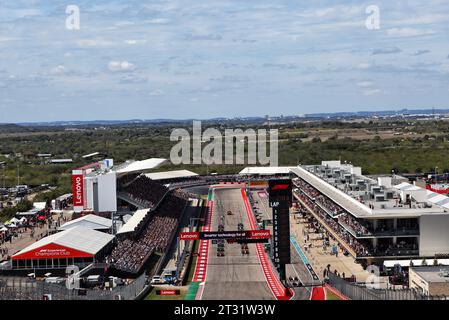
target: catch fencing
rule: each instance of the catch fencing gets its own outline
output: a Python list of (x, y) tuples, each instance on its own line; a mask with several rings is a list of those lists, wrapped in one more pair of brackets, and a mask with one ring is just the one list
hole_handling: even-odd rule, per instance
[(448, 300), (449, 297), (445, 296), (426, 296), (414, 289), (381, 289), (369, 288), (364, 285), (349, 282), (339, 277), (333, 273), (329, 271), (327, 281), (329, 285), (338, 290), (343, 295), (352, 300)]
[(56, 300), (134, 300), (144, 290), (146, 283), (146, 275), (142, 274), (130, 284), (118, 286), (111, 290), (91, 289), (68, 289), (65, 284), (46, 283), (45, 281), (38, 281), (33, 279), (20, 277), (0, 277), (0, 300), (43, 300), (47, 299)]

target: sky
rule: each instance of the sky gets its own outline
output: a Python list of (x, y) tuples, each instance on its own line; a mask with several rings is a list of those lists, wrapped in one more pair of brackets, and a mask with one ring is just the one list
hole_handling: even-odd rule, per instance
[[(144, 0), (110, 1), (0, 0), (0, 123), (13, 122), (104, 119), (110, 120), (170, 118), (174, 119), (279, 115), (300, 115), (305, 113), (426, 108), (449, 108), (449, 0), (365, 1), (316, 0), (312, 1), (196, 0)], [(65, 12), (69, 4), (79, 7), (80, 28), (72, 28), (72, 11)], [(378, 19), (369, 6), (378, 8)]]

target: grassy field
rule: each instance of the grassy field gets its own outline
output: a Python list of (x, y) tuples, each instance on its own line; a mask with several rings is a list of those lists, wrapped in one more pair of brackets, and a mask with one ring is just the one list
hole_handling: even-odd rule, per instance
[(326, 288), (325, 291), (326, 289), (326, 300), (342, 300), (341, 298), (330, 290)]
[[(279, 165), (313, 164), (326, 160), (339, 160), (363, 167), (363, 174), (389, 174), (393, 168), (398, 173), (433, 172), (437, 166), (439, 172), (449, 172), (449, 121), (390, 121), (385, 121), (353, 122), (318, 121), (305, 123), (299, 122), (269, 126), (279, 130)], [(0, 126), (0, 134), (3, 138), (0, 147), (0, 162), (6, 162), (5, 170), (0, 169), (0, 186), (4, 185), (11, 187), (17, 184), (17, 176), (20, 172), (20, 183), (35, 186), (46, 184), (57, 186), (60, 193), (69, 192), (71, 185), (70, 178), (72, 169), (95, 161), (83, 159), (82, 155), (100, 151), (100, 158), (113, 158), (116, 165), (128, 159), (140, 160), (153, 157), (170, 158), (170, 149), (176, 142), (170, 141), (170, 134), (175, 125), (161, 124), (159, 125), (114, 125), (102, 127), (89, 126), (72, 128), (56, 127), (44, 128), (40, 127)], [(202, 174), (215, 172), (223, 174), (235, 173), (244, 168), (245, 164), (237, 165), (165, 165), (157, 171), (186, 169)], [(37, 157), (37, 153), (50, 153), (55, 158), (72, 158), (74, 164), (52, 165)], [(223, 130), (227, 128), (257, 129), (269, 127), (261, 125), (225, 124), (212, 124)], [(190, 131), (192, 124), (175, 126)]]

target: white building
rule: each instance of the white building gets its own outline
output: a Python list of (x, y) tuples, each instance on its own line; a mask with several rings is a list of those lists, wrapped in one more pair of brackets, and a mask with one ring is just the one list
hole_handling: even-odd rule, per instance
[(324, 161), (319, 165), (298, 166), (290, 171), (297, 177), (293, 181), (296, 186), (294, 190), (294, 196), (327, 228), (348, 251), (354, 257), (364, 259), (380, 259), (424, 257), (430, 258), (449, 255), (449, 198), (405, 182), (395, 184), (398, 179), (393, 176), (385, 176), (374, 179), (362, 175), (361, 168), (335, 161)]

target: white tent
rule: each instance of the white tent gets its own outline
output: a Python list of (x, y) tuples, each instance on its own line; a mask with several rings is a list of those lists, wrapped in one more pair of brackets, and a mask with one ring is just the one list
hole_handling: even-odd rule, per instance
[(44, 210), (46, 206), (46, 202), (34, 202), (33, 205), (34, 209), (38, 210), (36, 211)]
[(123, 218), (124, 223), (127, 223), (132, 216), (133, 215), (128, 214), (126, 215), (124, 215)]

